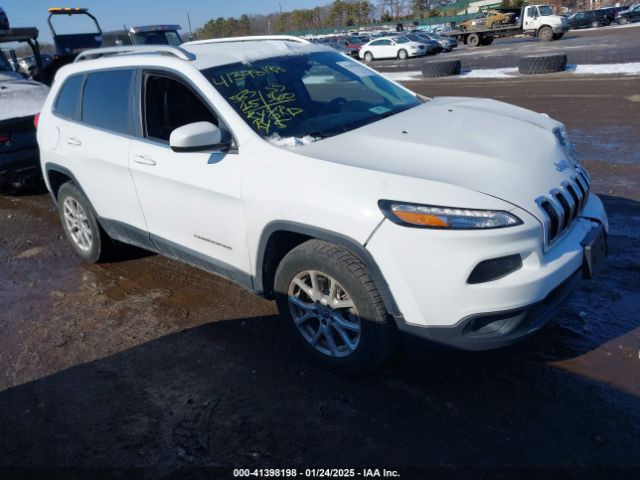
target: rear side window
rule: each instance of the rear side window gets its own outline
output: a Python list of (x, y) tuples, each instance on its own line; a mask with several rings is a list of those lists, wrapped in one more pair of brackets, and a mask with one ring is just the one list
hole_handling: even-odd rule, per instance
[(131, 117), (130, 98), (133, 70), (113, 70), (88, 74), (84, 89), (82, 107), (82, 121), (86, 124), (121, 134), (131, 135), (133, 122)]
[(54, 107), (54, 113), (58, 116), (68, 119), (76, 119), (76, 110), (83, 78), (83, 76), (75, 76), (68, 79), (61, 89), (56, 100)]

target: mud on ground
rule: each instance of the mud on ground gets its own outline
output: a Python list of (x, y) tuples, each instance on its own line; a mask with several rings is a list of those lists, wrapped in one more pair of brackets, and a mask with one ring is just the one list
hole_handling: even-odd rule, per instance
[[(359, 381), (338, 376), (309, 365), (289, 344), (271, 304), (213, 276), (160, 257), (133, 251), (112, 264), (83, 265), (66, 244), (49, 195), (0, 196), (0, 467), (47, 467), (36, 476), (50, 478), (54, 467), (113, 468), (142, 467), (136, 478), (162, 477), (182, 468), (226, 466), (417, 466), (448, 467), (454, 476), (471, 467), (640, 467), (640, 176), (637, 142), (640, 129), (640, 78), (551, 81), (428, 81), (410, 86), (428, 95), (486, 95), (545, 112), (567, 124), (592, 175), (596, 193), (601, 194), (611, 218), (610, 266), (599, 279), (584, 284), (556, 321), (535, 336), (510, 349), (481, 353), (462, 353), (419, 343), (399, 351), (384, 367)], [(615, 470), (625, 477), (639, 470)], [(591, 476), (594, 470), (585, 470), (579, 476)], [(114, 469), (103, 478), (115, 478)]]

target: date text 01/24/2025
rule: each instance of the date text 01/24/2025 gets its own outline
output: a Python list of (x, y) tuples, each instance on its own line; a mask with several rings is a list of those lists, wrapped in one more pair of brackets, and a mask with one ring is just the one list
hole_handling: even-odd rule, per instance
[(391, 470), (374, 468), (354, 469), (350, 468), (345, 469), (317, 468), (295, 469), (297, 468), (279, 468), (275, 469), (234, 469), (233, 474), (234, 478), (250, 477), (265, 478), (356, 478), (400, 478), (399, 472), (395, 470)]

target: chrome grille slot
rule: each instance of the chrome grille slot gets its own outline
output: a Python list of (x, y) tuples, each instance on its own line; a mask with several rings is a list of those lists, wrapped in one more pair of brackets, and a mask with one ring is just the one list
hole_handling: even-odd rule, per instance
[(572, 221), (572, 211), (573, 209), (569, 202), (565, 197), (560, 191), (555, 191), (554, 196), (561, 206), (563, 210), (563, 218), (564, 220), (560, 230), (562, 231), (566, 230), (569, 225)]
[(581, 167), (576, 167), (576, 176), (569, 181), (562, 182), (561, 188), (552, 189), (547, 196), (539, 197), (536, 202), (544, 214), (545, 246), (550, 246), (561, 237), (563, 233), (569, 230), (584, 208), (587, 202), (589, 193), (591, 180), (588, 173)]
[(573, 222), (577, 216), (579, 208), (581, 204), (581, 200), (578, 196), (574, 187), (568, 182), (563, 182), (563, 187), (570, 196), (572, 201), (571, 222)]

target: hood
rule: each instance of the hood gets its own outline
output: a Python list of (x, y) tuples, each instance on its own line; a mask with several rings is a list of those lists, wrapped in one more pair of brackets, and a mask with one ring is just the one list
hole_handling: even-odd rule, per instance
[(545, 23), (554, 24), (562, 25), (564, 22), (568, 22), (567, 18), (563, 16), (555, 15), (551, 15), (547, 16), (543, 16)]
[(0, 111), (0, 121), (14, 118), (30, 116), (40, 112), (43, 104), (49, 92), (49, 88), (43, 84), (37, 82), (25, 80), (7, 80), (5, 81), (0, 81), (0, 103), (3, 107)]
[[(340, 135), (297, 148), (297, 153), (336, 163), (399, 175), (435, 181), (458, 186), (499, 198), (524, 209), (540, 218), (535, 200), (575, 175), (574, 160), (568, 159), (553, 130), (563, 125), (545, 115), (493, 100), (472, 98), (439, 97), (401, 113)], [(455, 205), (462, 207), (473, 207), (469, 205)]]

